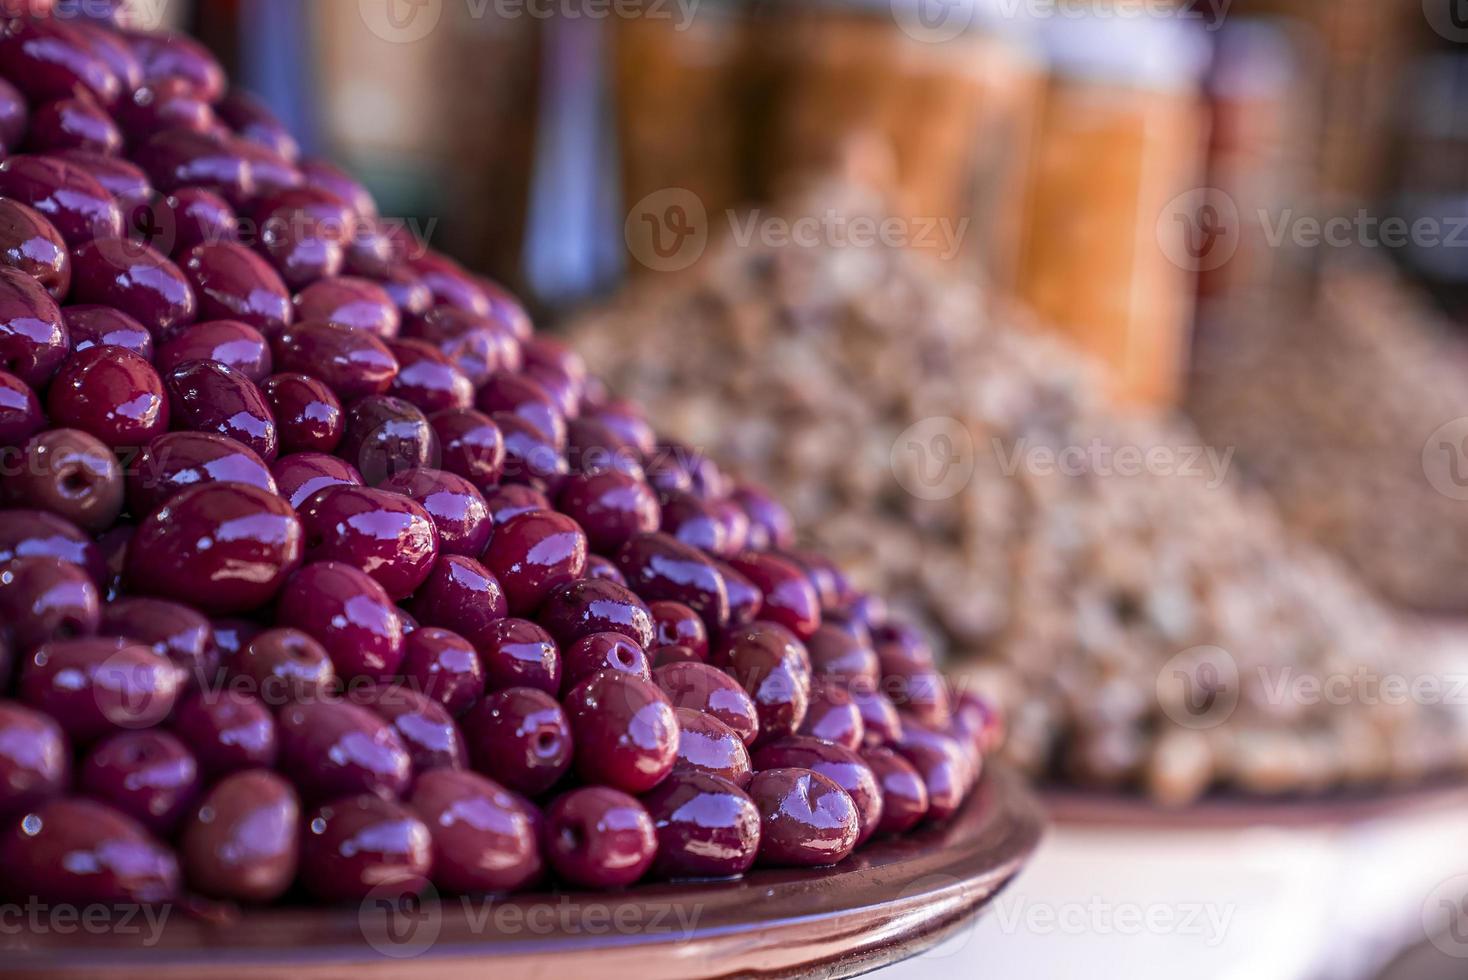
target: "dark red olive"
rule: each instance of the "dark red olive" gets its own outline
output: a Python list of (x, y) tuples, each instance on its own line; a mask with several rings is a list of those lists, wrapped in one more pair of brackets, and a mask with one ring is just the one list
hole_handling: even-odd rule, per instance
[[(565, 711), (549, 694), (534, 688), (514, 687), (488, 694), (459, 720), (474, 769), (521, 793), (537, 797), (556, 784), (571, 766), (573, 747), (573, 734)], [(579, 750), (581, 743), (578, 737), (574, 743)]]
[(822, 610), (841, 608), (851, 597), (853, 590), (851, 585), (837, 565), (827, 557), (811, 551), (792, 550), (779, 553), (778, 557), (798, 567), (807, 577), (815, 591)]
[(620, 632), (602, 632), (589, 634), (578, 639), (564, 650), (561, 657), (563, 668), (562, 688), (568, 689), (601, 670), (612, 670), (627, 673), (645, 680), (651, 680), (651, 671), (646, 652)]
[(796, 732), (806, 716), (809, 702), (809, 666), (805, 651), (793, 634), (776, 623), (758, 622), (754, 625), (727, 634), (712, 661), (737, 681), (753, 699), (759, 719), (760, 732), (757, 744), (762, 744)]
[(516, 618), (503, 618), (489, 624), (476, 638), (476, 648), (483, 668), (487, 690), (494, 691), (515, 687), (530, 687), (555, 697), (561, 687), (562, 666), (557, 646), (550, 634), (533, 622)]
[(158, 348), (156, 362), (160, 371), (167, 372), (192, 360), (215, 360), (235, 369), (257, 384), (271, 374), (272, 362), (269, 344), (259, 331), (245, 323), (228, 320), (217, 320), (192, 324), (173, 333), (172, 338)]
[[(640, 409), (628, 402), (608, 401), (589, 411), (583, 403), (583, 414), (600, 422), (611, 430), (625, 443), (635, 447), (646, 457), (655, 453), (656, 437)], [(534, 338), (526, 347), (527, 362), (536, 356), (531, 350), (542, 338)]]
[(54, 642), (38, 647), (22, 662), (19, 689), (22, 700), (54, 717), (74, 743), (82, 746), (120, 729), (137, 730), (154, 727), (171, 713), (180, 693), (182, 676), (173, 664), (147, 647), (125, 639), (89, 638)]
[(7, 147), (18, 146), (23, 138), (28, 119), (28, 108), (26, 99), (16, 87), (4, 78), (0, 78), (0, 145)]
[(387, 391), (398, 370), (398, 363), (382, 340), (369, 333), (319, 321), (297, 324), (282, 333), (273, 342), (277, 368), (282, 371), (308, 374), (323, 381), (346, 403), (370, 395), (381, 395)]
[(340, 402), (331, 389), (317, 379), (298, 373), (275, 374), (263, 381), (261, 390), (275, 418), (282, 450), (286, 452), (332, 452), (340, 442), (345, 428), (345, 416)]
[(729, 564), (754, 584), (760, 591), (763, 597), (760, 615), (762, 619), (776, 622), (790, 630), (802, 641), (809, 639), (821, 625), (821, 612), (819, 600), (810, 581), (798, 566), (767, 553), (746, 552), (730, 559)]
[[(465, 478), (483, 491), (498, 483), (503, 472), (505, 463), (505, 445), (503, 435), (493, 420), (479, 412), (467, 409), (450, 409), (435, 413), (428, 418), (439, 439), (442, 468)], [(495, 515), (495, 524), (502, 523), (501, 516)]]
[(788, 549), (792, 546), (794, 539), (793, 521), (784, 506), (764, 489), (750, 484), (742, 484), (735, 487), (730, 496), (745, 512), (750, 522), (748, 547), (756, 552), (773, 548)]
[(888, 616), (878, 624), (868, 626), (883, 674), (904, 674), (915, 669), (932, 669), (935, 665), (933, 649), (921, 631), (915, 625)]
[(511, 413), (495, 412), (491, 416), (504, 438), (505, 456), (503, 480), (508, 483), (526, 484), (552, 496), (570, 471), (562, 448), (539, 428), (522, 417)]
[(301, 848), (300, 883), (319, 900), (330, 902), (358, 901), (370, 895), (388, 899), (420, 892), (426, 885), (433, 861), (433, 839), (428, 826), (403, 804), (368, 794), (333, 801), (307, 814)]
[(955, 736), (966, 739), (981, 756), (997, 749), (1003, 743), (1005, 731), (1004, 719), (996, 703), (980, 692), (969, 690), (961, 693), (953, 707), (952, 716), (952, 731)]
[(848, 856), (856, 845), (859, 835), (860, 818), (852, 798), (828, 777), (804, 768), (774, 768), (759, 771), (750, 783), (749, 792), (761, 814), (759, 862), (766, 865), (806, 867), (834, 864)]
[(117, 108), (117, 115), (127, 132), (130, 142), (138, 143), (157, 133), (173, 129), (182, 129), (206, 134), (217, 132), (220, 122), (210, 104), (199, 97), (192, 87), (181, 79), (165, 79), (139, 86), (121, 100)]
[[(535, 510), (548, 511), (554, 509), (545, 495), (532, 487), (516, 484), (506, 484), (501, 486), (486, 488), (484, 492), (486, 503), (496, 526), (502, 525), (515, 516)], [(588, 555), (589, 564), (594, 556)]]
[(737, 733), (746, 745), (752, 744), (759, 734), (759, 723), (755, 704), (742, 687), (727, 674), (706, 664), (694, 662), (678, 662), (659, 666), (653, 672), (653, 678), (675, 707), (698, 710), (716, 718)]
[(928, 813), (929, 803), (926, 785), (917, 770), (906, 760), (892, 749), (885, 747), (872, 747), (862, 750), (861, 756), (873, 773), (881, 790), (883, 802), (881, 819), (877, 828), (878, 833), (889, 835), (905, 833), (923, 820)]
[(400, 668), (404, 684), (439, 702), (454, 716), (459, 716), (484, 694), (486, 685), (483, 666), (474, 645), (457, 633), (438, 627), (426, 626), (415, 629), (405, 637), (403, 661)]
[(339, 562), (320, 562), (302, 567), (287, 583), (278, 602), (277, 622), (306, 632), (326, 648), (339, 675), (348, 680), (357, 678), (386, 679), (395, 675), (403, 656), (403, 623), (389, 597), (378, 582), (358, 568)]
[(51, 429), (33, 436), (26, 444), (0, 490), (11, 504), (47, 511), (90, 531), (98, 532), (109, 528), (116, 520), (123, 506), (124, 484), (121, 469), (116, 457), (106, 445), (91, 435), (75, 429)]
[(589, 784), (610, 786), (633, 794), (648, 791), (670, 773), (677, 754), (678, 730), (676, 715), (668, 699), (657, 686), (635, 675), (609, 670), (592, 675), (572, 689), (565, 699), (566, 714), (576, 747), (575, 765), (578, 775)]
[(210, 621), (215, 643), (223, 664), (233, 664), (250, 640), (264, 630), (263, 626), (248, 619), (228, 617), (215, 617)]
[(40, 805), (13, 825), (0, 840), (0, 860), (6, 869), (7, 891), (40, 902), (79, 906), (164, 903), (176, 898), (179, 886), (179, 871), (174, 853), (148, 835), (138, 823), (108, 805), (80, 798), (59, 798)]
[(264, 103), (247, 93), (233, 88), (221, 98), (215, 107), (221, 119), (241, 138), (262, 145), (287, 160), (296, 160), (299, 155), (299, 146), (286, 127)]
[(36, 279), (7, 266), (0, 266), (0, 367), (39, 391), (46, 384), (68, 356), (70, 344), (69, 335), (59, 307)]
[(606, 579), (582, 579), (562, 586), (551, 592), (540, 611), (538, 619), (563, 648), (583, 636), (600, 632), (618, 632), (627, 636), (644, 649), (652, 646), (655, 636), (651, 612), (639, 596), (624, 586)]
[(200, 789), (198, 766), (193, 754), (174, 736), (162, 731), (121, 732), (101, 742), (88, 753), (79, 770), (79, 788), (85, 794), (108, 804), (134, 819), (163, 840), (169, 837)]
[(676, 879), (731, 877), (743, 874), (754, 864), (760, 844), (761, 824), (759, 809), (745, 792), (727, 780), (703, 772), (675, 773), (639, 799), (654, 821), (658, 845), (653, 871), (659, 878)]
[(327, 487), (340, 485), (363, 486), (362, 476), (352, 465), (336, 457), (316, 452), (303, 452), (281, 457), (273, 463), (271, 469), (280, 493), (297, 511), (317, 492)]
[(537, 839), (536, 817), (528, 806), (505, 788), (475, 773), (442, 770), (425, 773), (417, 782), (409, 805), (429, 829), (433, 844), (432, 880), (437, 887), (449, 892), (468, 893), (502, 892), (522, 888), (539, 878), (543, 867)]
[(131, 317), (110, 307), (90, 304), (63, 307), (61, 311), (69, 333), (72, 350), (77, 352), (104, 345), (121, 347), (151, 361), (154, 354), (154, 341), (148, 330)]
[(0, 34), (0, 66), (4, 66), (6, 77), (35, 102), (68, 96), (77, 91), (84, 91), (105, 106), (113, 106), (120, 94), (122, 84), (106, 62), (95, 54), (85, 37), (59, 18), (18, 18), (6, 21)]
[(829, 778), (850, 796), (859, 814), (858, 846), (876, 832), (881, 820), (883, 808), (882, 792), (875, 776), (866, 762), (853, 750), (818, 738), (796, 736), (782, 739), (757, 750), (753, 757), (754, 766), (759, 771), (786, 768), (808, 769)]
[(179, 832), (179, 851), (188, 885), (209, 898), (264, 905), (282, 896), (295, 879), (298, 866), (301, 818), (299, 798), (288, 782), (267, 770), (252, 770), (227, 776), (210, 790)]
[(127, 239), (117, 238), (86, 242), (73, 251), (73, 279), (71, 298), (77, 302), (112, 306), (128, 314), (158, 336), (193, 320), (198, 308), (193, 289), (179, 268), (165, 256), (148, 245)]
[[(207, 240), (183, 252), (179, 263), (196, 293), (199, 317), (204, 320), (231, 319), (245, 322), (270, 337), (282, 330), (293, 319), (290, 295), (277, 273), (257, 254), (234, 242)], [(287, 366), (277, 350), (278, 370), (295, 370)]]
[(674, 490), (664, 494), (661, 510), (661, 529), (684, 543), (713, 555), (724, 554), (727, 550), (726, 529), (711, 505), (690, 492)]
[(306, 187), (297, 187), (270, 195), (255, 205), (253, 213), (259, 228), (259, 248), (270, 260), (288, 286), (300, 289), (324, 279), (334, 278), (342, 272), (345, 262), (346, 243), (355, 236), (356, 216), (350, 205), (328, 192)]
[(202, 769), (212, 777), (257, 767), (270, 768), (275, 765), (278, 752), (278, 736), (274, 717), (265, 704), (251, 694), (229, 688), (221, 691), (201, 690), (182, 702), (170, 726), (193, 751)]
[(412, 318), (404, 323), (402, 333), (404, 337), (426, 341), (446, 357), (476, 388), (484, 384), (497, 372), (517, 372), (522, 364), (520, 347), (516, 339), (490, 318), (447, 306), (437, 306), (421, 316)]
[[(72, 31), (82, 39), (90, 52), (105, 63), (119, 80), (121, 96), (139, 87), (143, 81), (142, 66), (128, 44), (108, 23), (104, 26), (104, 20), (90, 20), (86, 10), (81, 10), (82, 17), (75, 17), (67, 22)], [(106, 4), (91, 8), (93, 13), (102, 13), (106, 16), (115, 16), (115, 10), (106, 12), (105, 7), (116, 7), (116, 4)]]
[(421, 411), (405, 400), (386, 395), (369, 395), (356, 402), (346, 412), (344, 437), (336, 453), (355, 465), (370, 485), (377, 485), (396, 475), (424, 467), (435, 467), (440, 459), (437, 435)]
[(626, 579), (614, 562), (604, 556), (593, 554), (589, 554), (585, 576), (590, 579), (601, 579), (610, 581), (626, 588)]
[(219, 195), (235, 207), (240, 207), (255, 195), (257, 187), (251, 168), (251, 156), (244, 143), (215, 132), (200, 132), (185, 128), (173, 128), (157, 132), (135, 144), (130, 155), (148, 174), (155, 187), (166, 195), (190, 187), (198, 187)]
[(83, 568), (96, 584), (104, 583), (108, 575), (106, 563), (94, 542), (69, 520), (47, 511), (23, 509), (0, 510), (0, 565), (18, 558), (34, 556), (49, 556), (59, 558)]
[(177, 603), (157, 599), (130, 597), (108, 602), (102, 610), (97, 632), (102, 636), (125, 637), (148, 645), (157, 653), (167, 657), (182, 671), (187, 679), (202, 686), (215, 677), (219, 663), (219, 655), (213, 641), (212, 628), (208, 619), (195, 610)]
[(660, 508), (652, 489), (645, 483), (622, 472), (610, 470), (589, 475), (572, 474), (561, 485), (557, 500), (559, 509), (577, 521), (585, 530), (591, 550), (607, 555), (613, 555), (631, 538), (638, 533), (656, 531), (660, 523)]
[(728, 625), (730, 612), (728, 593), (722, 574), (710, 559), (697, 550), (666, 534), (654, 532), (634, 535), (617, 554), (616, 560), (632, 589), (645, 599), (678, 601), (690, 607), (702, 617), (711, 632), (721, 631)]
[(902, 723), (896, 707), (880, 689), (864, 682), (852, 683), (848, 691), (862, 718), (865, 744), (870, 745), (896, 744), (902, 738)]
[(218, 483), (186, 488), (142, 521), (127, 555), (125, 578), (133, 591), (178, 600), (218, 615), (255, 609), (269, 601), (300, 563), (303, 552), (303, 533), (297, 516), (286, 501), (259, 488), (237, 483)]
[(411, 784), (412, 764), (410, 755), (394, 727), (366, 707), (344, 701), (324, 700), (287, 705), (278, 712), (281, 769), (309, 799), (328, 800), (367, 792), (389, 798), (401, 796)]
[(948, 819), (957, 812), (977, 778), (969, 759), (955, 739), (945, 733), (932, 729), (909, 717), (903, 717), (902, 735), (895, 749), (921, 776), (928, 792), (929, 804), (927, 815), (929, 819), (940, 821)]
[(627, 887), (637, 882), (650, 868), (657, 852), (656, 830), (649, 814), (635, 798), (608, 787), (584, 787), (559, 796), (547, 810), (545, 816), (544, 845), (546, 859), (557, 875), (570, 884), (585, 888), (610, 889)]
[(239, 371), (216, 360), (192, 360), (170, 371), (166, 379), (174, 427), (192, 431), (212, 432), (235, 440), (245, 445), (266, 461), (273, 461), (278, 453), (279, 437), (271, 410), (259, 388)]
[(28, 151), (36, 153), (58, 153), (68, 150), (78, 150), (102, 154), (115, 154), (122, 148), (123, 135), (113, 118), (93, 98), (83, 95), (50, 101), (40, 106), (33, 114), (26, 142)]
[(759, 589), (743, 575), (725, 562), (715, 562), (723, 577), (730, 600), (730, 627), (742, 627), (750, 625), (759, 618), (763, 603), (763, 597)]
[(317, 280), (294, 297), (296, 319), (302, 322), (320, 320), (359, 330), (365, 330), (385, 339), (396, 338), (400, 328), (400, 313), (391, 296), (378, 284), (369, 279), (345, 276)]
[(477, 557), (484, 549), (493, 531), (492, 520), (483, 497), (467, 479), (441, 470), (419, 468), (396, 474), (378, 485), (381, 490), (403, 495), (419, 503), (430, 516), (438, 532), (441, 553)]
[(164, 504), (175, 494), (189, 487), (202, 484), (226, 482), (248, 484), (272, 494), (277, 493), (277, 486), (268, 466), (253, 450), (241, 443), (218, 434), (199, 432), (172, 432), (159, 436), (148, 443), (132, 462), (127, 479), (127, 505), (134, 515), (145, 516)]
[(744, 743), (735, 731), (712, 715), (690, 708), (675, 708), (679, 730), (677, 756), (673, 772), (702, 772), (721, 777), (741, 787), (747, 786), (752, 774), (750, 756)]
[(209, 50), (196, 40), (181, 34), (129, 32), (125, 37), (142, 68), (144, 82), (153, 83), (168, 79), (178, 79), (190, 85), (201, 99), (210, 103), (217, 102), (224, 93), (226, 79), (222, 68)]
[(48, 557), (28, 557), (14, 560), (0, 567), (0, 619), (17, 648), (23, 652), (53, 641), (91, 636), (96, 633), (100, 619), (100, 601), (97, 586), (84, 569), (58, 558)]
[(11, 701), (0, 701), (0, 817), (9, 817), (36, 806), (64, 791), (70, 782), (70, 751), (60, 726), (48, 715)]
[(418, 777), (435, 769), (461, 769), (467, 767), (467, 752), (462, 736), (452, 717), (443, 705), (420, 692), (401, 685), (374, 685), (353, 693), (353, 700), (370, 710), (393, 728), (410, 756), (414, 774)]
[[(195, 247), (204, 244), (237, 244), (236, 216), (229, 203), (216, 194), (198, 187), (182, 187), (165, 196), (155, 196), (145, 208), (135, 208), (131, 214), (132, 233), (179, 261)], [(227, 293), (228, 305), (238, 306), (244, 298), (236, 289)], [(266, 305), (278, 311), (272, 295)], [(228, 281), (229, 277), (222, 276), (215, 284)], [(261, 267), (268, 270), (268, 265), (262, 262)], [(214, 315), (206, 310), (204, 316)]]
[(521, 615), (536, 611), (557, 587), (578, 579), (584, 571), (587, 551), (586, 537), (575, 521), (563, 515), (546, 511), (533, 511), (515, 517), (496, 527), (483, 557), (484, 564), (495, 576), (503, 587), (511, 614)]
[(467, 409), (472, 406), (474, 393), (472, 385), (468, 378), (433, 345), (424, 340), (394, 340), (387, 344), (399, 363), (399, 371), (391, 389), (392, 394), (409, 402), (426, 413)]
[(442, 555), (434, 564), (426, 580), (415, 596), (411, 608), (420, 621), (426, 624), (454, 630), (476, 645), (491, 627), (506, 615), (507, 605), (499, 582), (485, 567), (475, 560), (459, 555)]
[(351, 204), (360, 219), (372, 219), (378, 214), (377, 206), (366, 187), (335, 164), (321, 159), (308, 159), (300, 161), (300, 169), (308, 186), (326, 191)]
[(823, 622), (806, 643), (815, 676), (828, 678), (847, 685), (860, 681), (874, 688), (879, 679), (879, 667), (875, 652), (858, 635), (838, 624)]
[(566, 423), (555, 400), (538, 384), (522, 374), (500, 371), (490, 375), (478, 388), (474, 404), (478, 409), (492, 416), (497, 413), (515, 415), (534, 426), (546, 439), (558, 446), (565, 446), (567, 437)]
[(111, 447), (139, 447), (168, 429), (170, 409), (161, 378), (146, 359), (130, 351), (112, 347), (96, 347), (71, 355), (57, 373), (48, 391), (47, 411), (54, 424), (87, 432)]
[(737, 503), (728, 499), (714, 500), (710, 505), (713, 512), (722, 527), (723, 547), (720, 554), (725, 557), (730, 557), (746, 550), (749, 546), (749, 521), (747, 516)]
[(8, 372), (0, 371), (0, 446), (18, 446), (46, 426), (46, 421), (35, 393), (26, 383)]
[(461, 310), (487, 317), (491, 311), (488, 297), (470, 275), (457, 263), (446, 256), (427, 248), (416, 249), (405, 257), (405, 263), (411, 270), (420, 275), (431, 290), (437, 303), (445, 307)]
[(374, 578), (394, 601), (410, 595), (426, 581), (438, 554), (438, 536), (429, 514), (414, 500), (385, 490), (351, 486), (331, 486), (317, 492), (298, 509), (305, 535), (305, 557), (308, 562), (336, 561), (358, 568)]
[(276, 628), (262, 631), (250, 639), (231, 664), (236, 676), (248, 681), (249, 692), (268, 706), (280, 707), (293, 702), (319, 700), (329, 695), (338, 684), (335, 668), (325, 647), (303, 631), (289, 628)]
[(72, 271), (66, 242), (49, 220), (28, 205), (6, 198), (0, 198), (0, 263), (32, 277), (58, 302), (66, 296), (70, 288)]
[(701, 618), (689, 607), (681, 603), (668, 600), (660, 600), (649, 604), (655, 626), (655, 646), (681, 645), (687, 647), (701, 660), (706, 660), (709, 650), (707, 630)]
[(0, 162), (0, 195), (29, 206), (48, 220), (72, 249), (92, 241), (119, 238), (124, 232), (122, 209), (112, 195), (80, 165), (57, 157), (17, 155)]
[(809, 706), (805, 717), (798, 729), (800, 735), (813, 736), (855, 750), (865, 742), (865, 727), (860, 710), (847, 690), (839, 684), (831, 681), (817, 681), (812, 684)]
[(369, 276), (388, 292), (404, 319), (422, 317), (432, 309), (434, 301), (431, 292), (419, 276), (397, 262), (395, 250), (384, 233), (380, 224), (374, 224), (364, 231), (360, 226), (358, 236), (348, 251), (347, 271), (354, 275)]

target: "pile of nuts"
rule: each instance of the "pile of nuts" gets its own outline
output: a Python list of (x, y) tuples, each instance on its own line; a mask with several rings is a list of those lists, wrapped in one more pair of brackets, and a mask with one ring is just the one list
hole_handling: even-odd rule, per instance
[(227, 87), (216, 59), (189, 38), (118, 30), (101, 3), (54, 16), (0, 18), (0, 616), (0, 898), (52, 903), (351, 901), (419, 892), (500, 893), (549, 885), (620, 889), (642, 880), (736, 876), (755, 865), (833, 865), (873, 839), (953, 817), (977, 783), (999, 721), (981, 698), (952, 699), (923, 637), (818, 554), (795, 550), (791, 515), (778, 501), (682, 446), (660, 440), (639, 407), (613, 398), (574, 351), (536, 332), (517, 300), (382, 217), (362, 185), (329, 164), (301, 158), (295, 141), (263, 107)]
[[(877, 588), (944, 639), (953, 663), (1005, 702), (1010, 728), (1006, 751), (1035, 773), (1087, 786), (1138, 789), (1169, 803), (1185, 803), (1216, 787), (1269, 795), (1412, 779), (1468, 763), (1468, 733), (1442, 698), (1383, 696), (1383, 679), (1445, 678), (1444, 670), (1367, 591), (1320, 549), (1293, 538), (1269, 502), (1234, 478), (1229, 450), (1209, 447), (1182, 421), (1133, 416), (1109, 404), (1088, 362), (1058, 339), (1036, 332), (1015, 311), (990, 310), (982, 291), (922, 257), (879, 246), (764, 247), (730, 242), (684, 281), (653, 276), (612, 307), (573, 324), (571, 337), (590, 363), (620, 390), (645, 402), (677, 437), (765, 481), (788, 502), (801, 526), (864, 587)], [(882, 216), (881, 203), (846, 185), (819, 189), (793, 205), (792, 213)]]
[(1394, 601), (1425, 611), (1468, 612), (1468, 417), (1468, 345), (1459, 326), (1437, 313), (1381, 259), (1353, 253), (1327, 264), (1314, 309), (1299, 313), (1279, 306), (1272, 296), (1251, 297), (1216, 311), (1202, 333), (1188, 407), (1207, 438), (1236, 447), (1247, 474), (1267, 489), (1292, 527), (1341, 556), (1363, 580)]

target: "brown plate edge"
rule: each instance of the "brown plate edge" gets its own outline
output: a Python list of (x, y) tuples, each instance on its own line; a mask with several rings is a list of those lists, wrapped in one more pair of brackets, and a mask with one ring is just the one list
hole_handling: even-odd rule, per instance
[[(436, 980), (482, 977), (491, 965), (495, 978), (562, 977), (582, 968), (601, 980), (651, 980), (730, 976), (853, 976), (924, 951), (960, 929), (1016, 875), (1039, 843), (1046, 820), (1040, 803), (1014, 771), (998, 764), (989, 766), (976, 792), (953, 820), (910, 837), (877, 842), (837, 867), (807, 871), (759, 870), (737, 881), (643, 886), (616, 895), (576, 893), (517, 896), (492, 902), (496, 908), (565, 908), (562, 926), (534, 936), (487, 933), (455, 898), (442, 899), (436, 943), (408, 958), (386, 956), (368, 943), (357, 910), (305, 909), (250, 913), (226, 927), (188, 919), (169, 921), (161, 942), (150, 946), (116, 937), (10, 936), (0, 954), (0, 972), (10, 976), (131, 978), (157, 980), (186, 977), (301, 978), (432, 976)], [(592, 909), (642, 922), (655, 911), (694, 910), (700, 915), (690, 927), (610, 935), (565, 928)]]

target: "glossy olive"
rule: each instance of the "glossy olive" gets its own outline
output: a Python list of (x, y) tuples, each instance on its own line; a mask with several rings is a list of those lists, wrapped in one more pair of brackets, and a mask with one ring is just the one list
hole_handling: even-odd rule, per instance
[(194, 486), (177, 493), (162, 507), (143, 520), (127, 554), (125, 577), (132, 590), (188, 603), (210, 613), (224, 614), (257, 608), (270, 600), (302, 561), (304, 535), (298, 517), (285, 500), (258, 488), (234, 482)]
[(179, 833), (179, 853), (189, 887), (211, 898), (263, 905), (281, 897), (297, 877), (301, 816), (299, 798), (288, 782), (267, 770), (257, 769), (231, 774), (215, 785), (202, 800)]
[(305, 631), (326, 648), (339, 675), (348, 680), (359, 678), (379, 680), (394, 677), (403, 657), (403, 623), (389, 597), (377, 581), (356, 567), (339, 562), (320, 562), (302, 567), (286, 584), (277, 607), (277, 623)]
[(129, 510), (136, 516), (146, 516), (164, 504), (177, 493), (191, 486), (221, 482), (241, 483), (256, 487), (273, 495), (278, 488), (269, 468), (257, 453), (242, 443), (218, 434), (202, 432), (170, 432), (152, 439), (133, 460), (127, 478), (127, 499)]
[(579, 738), (575, 742), (566, 712), (549, 694), (534, 688), (512, 687), (488, 694), (459, 720), (474, 769), (513, 789), (531, 796), (537, 796), (554, 786), (568, 770), (572, 762), (573, 744), (580, 748)]
[(659, 849), (653, 867), (654, 874), (667, 880), (730, 877), (745, 873), (754, 863), (760, 846), (761, 824), (760, 813), (749, 795), (729, 781), (703, 772), (674, 773), (654, 789), (639, 798), (654, 822)]
[(273, 415), (263, 394), (249, 378), (234, 368), (215, 360), (191, 360), (171, 370), (165, 380), (174, 427), (190, 431), (211, 432), (230, 438), (245, 445), (267, 462), (275, 459), (279, 450), (279, 436)]
[(0, 489), (7, 501), (14, 505), (44, 510), (90, 531), (103, 531), (115, 522), (122, 508), (125, 486), (120, 464), (111, 450), (101, 441), (85, 432), (74, 429), (50, 429), (34, 436), (27, 441)]

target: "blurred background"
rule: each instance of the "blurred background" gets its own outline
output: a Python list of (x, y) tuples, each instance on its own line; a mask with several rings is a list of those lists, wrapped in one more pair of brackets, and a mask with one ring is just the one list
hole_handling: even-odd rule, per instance
[(671, 432), (775, 486), (817, 539), (934, 632), (951, 662), (1006, 704), (1010, 757), (1048, 787), (1057, 826), (1042, 857), (978, 927), (892, 975), (958, 968), (973, 976), (1444, 978), (1468, 975), (1468, 677), (1468, 3), (1443, 0), (137, 0), (132, 5), (199, 36), (292, 127), (308, 152), (334, 157), (368, 183), (383, 213), (409, 222), (436, 247), (519, 291), (542, 323), (563, 329), (619, 392), (645, 400)]

